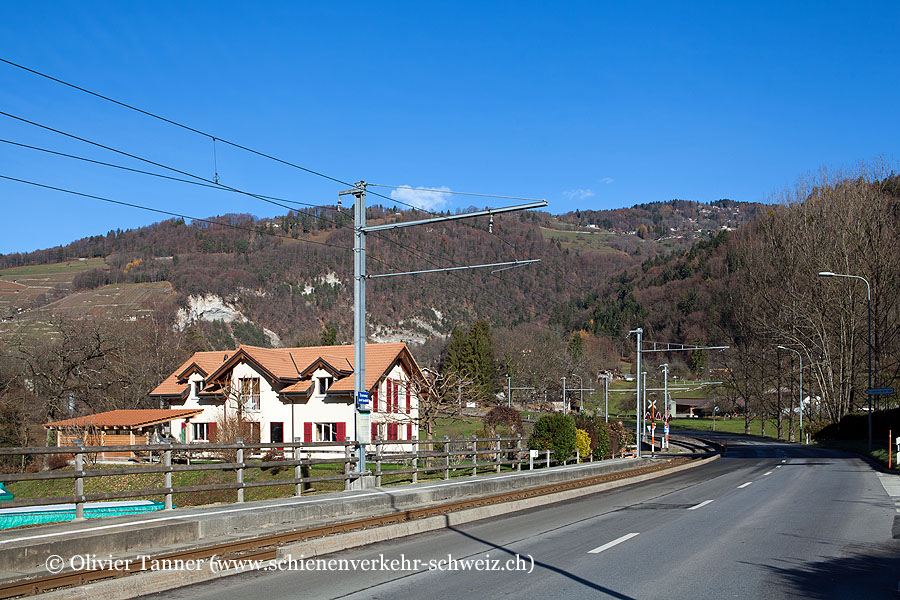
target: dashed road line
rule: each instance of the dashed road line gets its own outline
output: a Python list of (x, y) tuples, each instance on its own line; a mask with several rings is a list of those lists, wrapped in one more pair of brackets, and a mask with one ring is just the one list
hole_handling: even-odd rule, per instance
[(765, 475), (762, 476), (767, 476), (773, 473), (773, 471), (769, 471), (763, 474)]
[(639, 533), (630, 533), (589, 551), (588, 553), (592, 553), (594, 554), (602, 552), (619, 544), (639, 535)]
[(752, 484), (754, 482), (750, 481), (752, 482), (747, 482), (739, 486), (738, 486), (737, 490), (738, 489), (744, 488)]
[(713, 502), (713, 500), (709, 499), (711, 500), (706, 500), (698, 504), (688, 508), (687, 510), (695, 510), (707, 505)]

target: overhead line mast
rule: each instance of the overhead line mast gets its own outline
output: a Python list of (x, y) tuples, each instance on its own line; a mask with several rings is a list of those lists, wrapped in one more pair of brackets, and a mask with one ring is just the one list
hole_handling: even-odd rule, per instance
[[(365, 376), (366, 334), (366, 279), (408, 274), (429, 273), (459, 270), (460, 266), (401, 273), (389, 273), (369, 276), (366, 272), (366, 234), (381, 231), (477, 217), (542, 207), (548, 205), (545, 200), (522, 205), (488, 209), (481, 211), (405, 222), (371, 226), (366, 226), (366, 189), (368, 184), (364, 181), (358, 181), (353, 188), (339, 192), (338, 196), (354, 196), (354, 336), (354, 396), (355, 410), (354, 427), (355, 439), (359, 443), (356, 470), (359, 474), (365, 473), (365, 444), (370, 442), (368, 391)], [(463, 267), (469, 269), (531, 263), (540, 259), (526, 261), (518, 261), (488, 264), (474, 265)]]

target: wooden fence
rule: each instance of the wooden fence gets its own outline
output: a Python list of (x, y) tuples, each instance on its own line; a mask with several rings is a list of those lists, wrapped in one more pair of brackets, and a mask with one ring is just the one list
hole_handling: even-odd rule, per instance
[[(537, 457), (526, 449), (522, 437), (476, 438), (469, 439), (399, 440), (375, 440), (367, 445), (366, 462), (374, 464), (374, 470), (357, 472), (359, 442), (347, 440), (342, 442), (262, 443), (185, 443), (165, 442), (147, 445), (87, 446), (76, 440), (75, 446), (0, 448), (0, 457), (62, 455), (74, 461), (74, 470), (62, 470), (0, 474), (0, 482), (13, 482), (70, 479), (74, 481), (74, 494), (55, 497), (18, 499), (1, 503), (0, 508), (9, 508), (75, 503), (77, 518), (83, 518), (85, 502), (156, 496), (164, 496), (166, 510), (173, 509), (173, 494), (236, 489), (238, 502), (244, 502), (245, 489), (267, 486), (294, 485), (294, 496), (300, 496), (305, 485), (327, 481), (342, 481), (345, 490), (350, 490), (352, 481), (364, 476), (374, 476), (376, 486), (381, 486), (384, 475), (410, 475), (413, 483), (418, 482), (419, 474), (442, 473), (444, 479), (470, 471), (471, 476), (490, 471), (499, 472), (504, 467), (517, 471), (551, 466), (551, 450), (541, 451)], [(165, 476), (162, 487), (84, 494), (85, 478), (161, 473)], [(236, 481), (201, 485), (173, 486), (172, 473), (212, 470), (236, 472)], [(150, 462), (109, 469), (87, 468), (95, 457), (105, 452), (122, 452), (145, 458)], [(294, 467), (293, 477), (260, 481), (243, 481), (246, 468)], [(314, 465), (333, 464), (339, 472), (331, 475), (305, 476), (303, 471)], [(219, 457), (218, 461), (200, 464), (191, 461), (191, 456)], [(389, 465), (400, 468), (384, 468)]]

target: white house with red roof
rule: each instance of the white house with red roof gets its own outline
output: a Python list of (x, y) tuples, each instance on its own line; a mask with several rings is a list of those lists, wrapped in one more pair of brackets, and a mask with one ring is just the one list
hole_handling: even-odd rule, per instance
[[(184, 442), (218, 441), (220, 427), (230, 419), (250, 422), (243, 429), (261, 443), (339, 441), (354, 437), (355, 405), (353, 395), (354, 352), (352, 346), (327, 346), (296, 348), (265, 348), (243, 345), (233, 351), (197, 352), (148, 395), (162, 401), (173, 409), (202, 409), (201, 413), (173, 422), (172, 434)], [(366, 386), (371, 398), (370, 426), (358, 436), (364, 440), (378, 436), (386, 440), (410, 440), (418, 438), (418, 411), (419, 399), (413, 381), (424, 377), (405, 343), (386, 343), (366, 345)]]

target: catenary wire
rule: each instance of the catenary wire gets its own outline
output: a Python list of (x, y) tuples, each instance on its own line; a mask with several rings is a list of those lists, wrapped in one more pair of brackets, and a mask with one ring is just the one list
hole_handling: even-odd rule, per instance
[[(353, 186), (349, 182), (271, 155), (206, 132), (118, 100), (6, 59), (0, 58), (1, 62), (109, 102), (192, 132), (248, 152), (329, 180), (348, 186)], [(422, 207), (376, 192), (372, 189), (371, 194), (389, 201), (432, 215), (437, 214)], [(462, 195), (517, 199), (517, 197), (485, 194), (477, 194), (469, 192), (457, 192)], [(518, 247), (498, 235), (498, 239), (518, 253)], [(407, 188), (449, 193), (453, 192), (425, 188)], [(378, 187), (407, 187), (405, 186), (390, 186), (383, 184), (374, 184)], [(256, 197), (255, 195), (230, 188), (233, 191)], [(490, 275), (505, 282), (502, 277), (495, 274)], [(259, 199), (275, 203), (267, 198), (259, 197)], [(214, 184), (218, 182), (199, 178)], [(475, 228), (474, 224), (464, 223), (469, 226)], [(586, 290), (585, 286), (575, 285), (580, 288)], [(226, 190), (230, 186), (221, 186)], [(0, 113), (15, 118), (7, 113)], [(156, 164), (149, 160), (149, 164)]]

